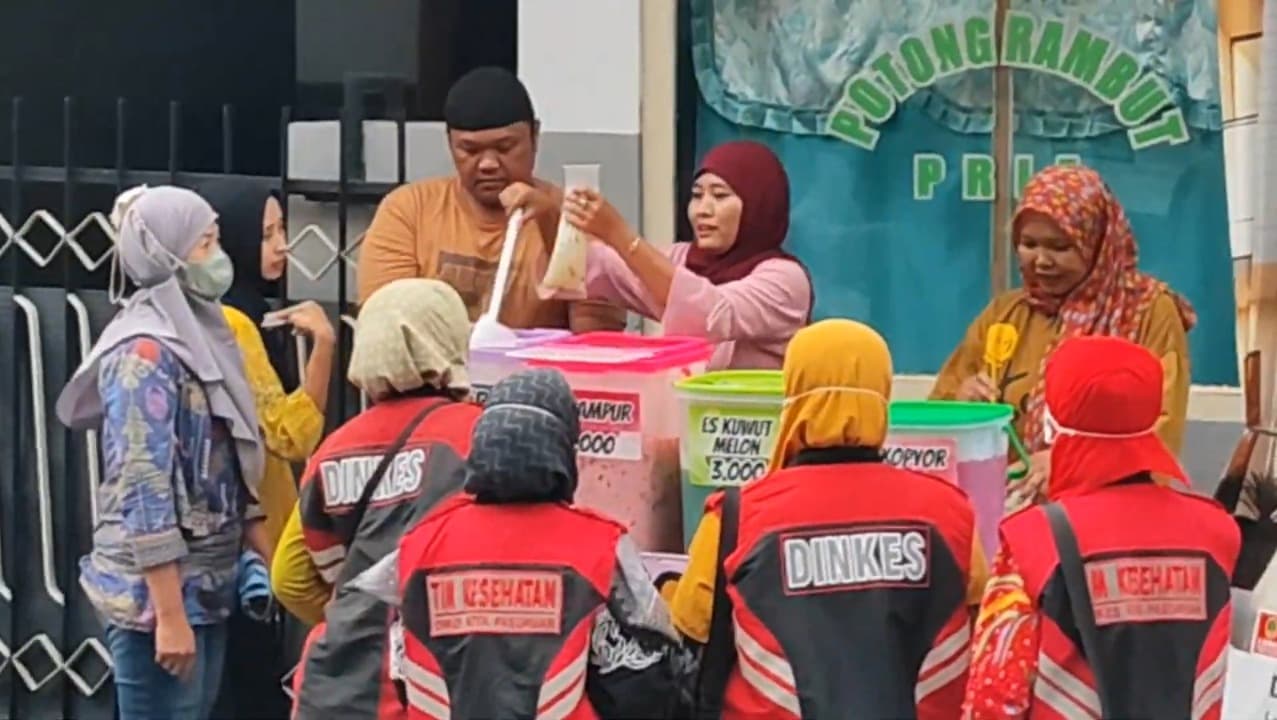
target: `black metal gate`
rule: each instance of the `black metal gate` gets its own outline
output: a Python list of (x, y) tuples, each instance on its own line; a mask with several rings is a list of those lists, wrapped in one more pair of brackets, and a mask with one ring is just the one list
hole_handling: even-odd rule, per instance
[[(398, 128), (399, 179), (405, 177), (403, 107), (383, 78), (352, 78), (341, 117), (339, 176), (336, 182), (288, 179), (290, 109), (280, 111), (281, 171), (278, 177), (233, 175), (233, 109), (225, 106), (221, 115), (222, 173), (193, 173), (182, 170), (178, 103), (169, 106), (168, 167), (134, 169), (126, 164), (125, 141), (129, 107), (123, 99), (116, 104), (115, 167), (83, 167), (76, 164), (75, 101), (65, 99), (61, 118), (27, 117), (20, 97), (10, 100), (10, 163), (0, 166), (0, 656), (0, 718), (73, 718), (86, 720), (115, 717), (111, 667), (99, 621), (78, 586), (78, 559), (90, 549), (100, 465), (96, 433), (70, 433), (52, 414), (56, 396), (115, 310), (107, 295), (113, 235), (107, 215), (116, 193), (141, 183), (190, 185), (214, 177), (237, 177), (270, 183), (286, 198), (297, 195), (334, 204), (338, 231), (335, 239), (312, 227), (290, 239), (290, 250), (318, 234), (335, 257), (318, 270), (297, 266), (311, 278), (338, 269), (338, 303), (325, 303), (339, 332), (329, 427), (360, 410), (360, 400), (343, 379), (350, 341), (345, 264), (352, 262), (358, 239), (347, 236), (347, 209), (353, 205), (375, 203), (394, 185), (362, 181), (362, 108), (370, 86), (392, 98), (386, 105)], [(62, 164), (27, 165), (22, 162), (25, 123), (62, 123)]]

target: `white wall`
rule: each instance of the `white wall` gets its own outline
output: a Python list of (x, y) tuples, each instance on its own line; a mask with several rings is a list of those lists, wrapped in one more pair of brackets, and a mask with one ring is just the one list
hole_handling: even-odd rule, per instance
[(1233, 259), (1248, 257), (1252, 254), (1253, 240), (1252, 235), (1256, 209), (1255, 198), (1255, 168), (1253, 160), (1256, 153), (1256, 120), (1253, 116), (1226, 122), (1223, 132), (1227, 197), (1230, 225), (1230, 244)]
[(1256, 209), (1255, 199), (1257, 179), (1253, 160), (1258, 151), (1256, 136), (1257, 120), (1259, 64), (1258, 59), (1259, 43), (1257, 38), (1227, 42), (1231, 72), (1221, 80), (1230, 87), (1232, 117), (1226, 121), (1223, 133), (1228, 207), (1230, 220), (1230, 242), (1234, 259), (1252, 255), (1252, 235)]
[[(518, 13), (518, 73), (530, 91), (545, 132), (607, 133), (637, 135), (640, 130), (641, 63), (641, 0), (520, 0)], [(647, 0), (651, 2), (672, 2), (676, 0)]]

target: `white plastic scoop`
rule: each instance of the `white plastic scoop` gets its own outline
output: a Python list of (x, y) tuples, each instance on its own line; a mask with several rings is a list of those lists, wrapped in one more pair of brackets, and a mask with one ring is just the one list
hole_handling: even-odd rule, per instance
[(518, 336), (513, 330), (501, 324), (498, 318), (504, 297), (514, 253), (516, 248), (524, 214), (523, 209), (517, 209), (510, 216), (506, 230), (489, 306), (474, 324), (470, 340), (470, 349), (512, 347), (517, 344)]

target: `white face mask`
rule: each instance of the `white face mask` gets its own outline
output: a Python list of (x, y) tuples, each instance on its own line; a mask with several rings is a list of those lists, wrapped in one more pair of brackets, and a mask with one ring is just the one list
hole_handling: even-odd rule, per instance
[(1156, 422), (1147, 429), (1132, 433), (1105, 433), (1085, 431), (1060, 425), (1051, 412), (1050, 407), (1044, 403), (1043, 414), (1043, 441), (1047, 446), (1051, 446), (1059, 436), (1089, 437), (1103, 439), (1125, 439), (1145, 436), (1154, 433), (1156, 429)]

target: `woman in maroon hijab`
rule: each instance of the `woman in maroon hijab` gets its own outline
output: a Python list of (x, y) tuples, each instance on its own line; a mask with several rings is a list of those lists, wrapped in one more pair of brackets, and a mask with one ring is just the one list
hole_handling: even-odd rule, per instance
[(735, 141), (716, 146), (705, 156), (697, 172), (687, 212), (695, 234), (695, 243), (677, 243), (663, 250), (643, 240), (612, 205), (595, 190), (573, 190), (568, 192), (563, 210), (569, 222), (601, 242), (591, 244), (588, 258), (587, 291), (591, 299), (605, 299), (662, 323), (666, 334), (704, 337), (718, 344), (709, 369), (779, 369), (788, 340), (808, 322), (815, 297), (806, 267), (782, 249), (789, 225), (789, 183), (779, 159), (765, 146), (751, 141)]

